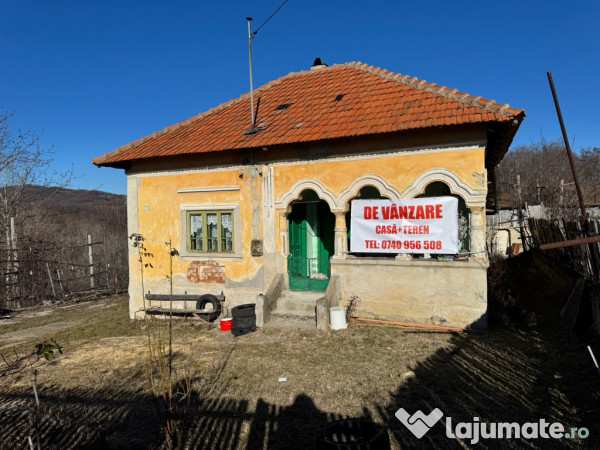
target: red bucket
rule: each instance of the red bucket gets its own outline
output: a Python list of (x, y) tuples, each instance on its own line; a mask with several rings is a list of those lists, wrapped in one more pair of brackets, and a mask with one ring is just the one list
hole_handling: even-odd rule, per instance
[(223, 318), (225, 319), (221, 319), (219, 324), (221, 332), (226, 332), (231, 331), (232, 327), (232, 318)]

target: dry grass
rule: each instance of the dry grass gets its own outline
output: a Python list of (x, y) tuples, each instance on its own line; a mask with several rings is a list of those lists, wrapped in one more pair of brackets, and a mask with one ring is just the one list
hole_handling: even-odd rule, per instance
[(0, 348), (8, 349), (12, 347), (24, 348), (33, 343), (53, 337), (66, 345), (73, 343), (79, 344), (111, 336), (126, 336), (140, 334), (139, 327), (132, 325), (128, 317), (127, 296), (116, 296), (94, 301), (57, 307), (40, 307), (16, 314), (12, 320), (3, 320), (0, 324)]
[[(319, 428), (340, 417), (366, 417), (389, 425), (395, 448), (453, 448), (461, 444), (446, 439), (441, 426), (435, 426), (423, 441), (416, 441), (392, 416), (400, 405), (410, 410), (439, 408), (457, 420), (478, 416), (490, 420), (506, 419), (523, 421), (541, 417), (558, 420), (568, 425), (589, 426), (592, 435), (586, 444), (570, 441), (551, 444), (569, 448), (597, 447), (597, 379), (579, 348), (568, 348), (558, 337), (542, 336), (536, 331), (503, 330), (479, 336), (414, 333), (391, 328), (356, 327), (331, 335), (299, 330), (267, 329), (237, 339), (191, 322), (179, 321), (175, 327), (175, 365), (178, 376), (191, 371), (196, 395), (194, 402), (196, 414), (186, 423), (188, 448), (253, 448), (298, 449), (311, 448)], [(45, 423), (49, 428), (46, 441), (67, 449), (75, 447), (116, 448), (127, 443), (128, 448), (150, 448), (161, 442), (143, 368), (146, 348), (140, 324), (128, 321), (125, 303), (118, 297), (97, 308), (82, 307), (78, 314), (75, 307), (68, 313), (76, 325), (53, 335), (66, 348), (64, 356), (41, 367), (39, 378), (43, 401), (53, 411)], [(0, 400), (0, 430), (4, 429), (2, 442), (22, 443), (26, 422), (9, 417), (30, 400), (28, 375), (0, 380), (0, 387), (5, 393)], [(510, 448), (548, 448), (548, 442), (506, 441)]]

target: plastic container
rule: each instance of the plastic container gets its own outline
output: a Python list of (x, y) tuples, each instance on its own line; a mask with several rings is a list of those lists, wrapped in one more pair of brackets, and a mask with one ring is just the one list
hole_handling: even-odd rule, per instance
[(232, 327), (232, 318), (224, 318), (220, 320), (219, 325), (221, 331), (223, 332), (227, 332), (231, 331)]
[(330, 325), (332, 330), (339, 330), (346, 329), (347, 327), (346, 315), (344, 309), (338, 306), (330, 307)]

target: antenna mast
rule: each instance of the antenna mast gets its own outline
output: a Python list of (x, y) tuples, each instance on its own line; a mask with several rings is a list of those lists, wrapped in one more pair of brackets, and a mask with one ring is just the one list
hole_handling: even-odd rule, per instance
[(250, 92), (251, 126), (251, 130), (254, 130), (256, 121), (254, 105), (253, 80), (253, 43), (256, 36), (261, 29), (282, 9), (289, 0), (283, 0), (282, 2), (264, 22), (254, 31), (252, 30), (253, 18), (251, 17), (246, 17), (247, 22), (248, 36), (249, 69)]
[(248, 35), (248, 42), (249, 64), (249, 70), (250, 92), (251, 129), (254, 129), (255, 125), (255, 112), (254, 107), (253, 84), (253, 43), (255, 34), (252, 30), (252, 25), (253, 17), (247, 17)]

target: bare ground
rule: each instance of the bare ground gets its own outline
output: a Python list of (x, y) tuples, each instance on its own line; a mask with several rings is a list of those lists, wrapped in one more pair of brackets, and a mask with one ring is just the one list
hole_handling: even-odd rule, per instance
[[(394, 448), (471, 448), (471, 443), (446, 438), (441, 421), (420, 441), (413, 437), (392, 415), (401, 406), (412, 412), (421, 409), (427, 412), (436, 407), (456, 421), (471, 421), (474, 415), (484, 421), (536, 421), (542, 417), (572, 426), (586, 426), (591, 430), (588, 440), (539, 441), (535, 440), (486, 441), (483, 448), (599, 448), (598, 375), (593, 371), (583, 349), (569, 344), (559, 335), (535, 329), (491, 331), (483, 335), (457, 335), (414, 333), (391, 328), (354, 327), (336, 334), (273, 328), (236, 338), (192, 321), (179, 321), (175, 328), (176, 374), (194, 381), (193, 418), (186, 423), (184, 440), (186, 448), (241, 449), (313, 449), (316, 435), (325, 425), (344, 417), (364, 417), (387, 426)], [(128, 321), (126, 298), (119, 297), (31, 317), (16, 318), (20, 323), (0, 327), (0, 341), (4, 346), (5, 336), (18, 337), (21, 352), (40, 340), (53, 337), (64, 346), (64, 355), (53, 362), (37, 362), (40, 399), (45, 412), (42, 430), (45, 448), (151, 448), (160, 446), (161, 436), (153, 401), (148, 389), (145, 360), (147, 347), (143, 324)], [(26, 448), (32, 401), (31, 370), (0, 378), (0, 448)]]

